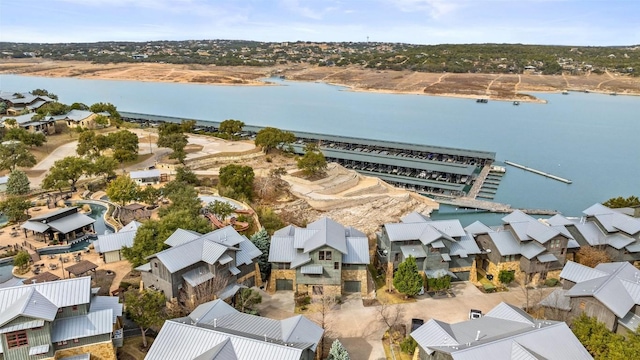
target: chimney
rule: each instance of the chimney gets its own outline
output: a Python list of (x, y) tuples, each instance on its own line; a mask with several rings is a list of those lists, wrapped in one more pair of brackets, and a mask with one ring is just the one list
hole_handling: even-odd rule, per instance
[(475, 340), (476, 341), (478, 341), (480, 337), (480, 333), (481, 333), (479, 329), (477, 332), (477, 334)]

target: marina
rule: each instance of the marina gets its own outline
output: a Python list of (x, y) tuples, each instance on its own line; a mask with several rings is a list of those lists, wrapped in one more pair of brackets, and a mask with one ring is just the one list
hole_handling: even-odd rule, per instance
[(557, 176), (538, 170), (522, 165), (506, 160), (505, 159), (504, 163), (514, 167), (534, 173), (552, 179), (568, 184), (572, 184), (571, 180), (567, 179)]

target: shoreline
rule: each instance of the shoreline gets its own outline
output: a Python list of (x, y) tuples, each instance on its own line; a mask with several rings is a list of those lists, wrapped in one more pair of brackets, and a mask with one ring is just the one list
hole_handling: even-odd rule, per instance
[[(149, 63), (139, 64), (115, 64), (99, 65), (91, 63), (50, 61), (42, 62), (12, 62), (0, 61), (0, 75), (11, 75), (54, 78), (70, 78), (94, 80), (129, 81), (151, 83), (168, 83), (222, 86), (282, 86), (286, 84), (270, 81), (269, 80), (277, 69), (284, 77), (283, 81), (313, 82), (342, 87), (341, 91), (388, 94), (433, 96), (464, 99), (487, 99), (493, 101), (545, 104), (549, 101), (537, 97), (531, 93), (541, 93), (558, 94), (564, 91), (593, 93), (605, 95), (640, 96), (640, 92), (634, 86), (617, 89), (589, 89), (589, 84), (571, 84), (567, 87), (557, 88), (549, 83), (541, 89), (522, 86), (515, 91), (506, 92), (493, 89), (494, 94), (487, 94), (480, 91), (476, 94), (460, 94), (455, 91), (473, 88), (459, 82), (459, 88), (453, 87), (437, 93), (423, 92), (426, 88), (411, 90), (401, 90), (376, 88), (374, 84), (367, 86), (367, 80), (358, 80), (359, 84), (349, 84), (349, 78), (336, 81), (325, 76), (317, 79), (310, 78), (302, 80), (296, 79), (296, 69), (229, 67), (218, 67), (214, 66), (203, 69), (193, 69), (183, 65)], [(473, 77), (478, 74), (468, 74), (473, 83)], [(317, 71), (318, 69), (310, 68), (301, 70)], [(393, 87), (393, 81), (384, 84)], [(311, 73), (317, 77), (324, 74)], [(465, 74), (451, 74), (458, 76)], [(501, 95), (494, 95), (498, 91)]]

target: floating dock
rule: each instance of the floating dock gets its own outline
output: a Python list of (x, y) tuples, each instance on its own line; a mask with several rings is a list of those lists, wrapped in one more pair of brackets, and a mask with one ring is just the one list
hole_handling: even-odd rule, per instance
[(512, 166), (518, 168), (537, 174), (568, 184), (571, 184), (572, 182), (571, 180), (567, 179), (547, 173), (546, 173), (542, 171), (531, 168), (506, 160), (505, 159), (504, 163)]

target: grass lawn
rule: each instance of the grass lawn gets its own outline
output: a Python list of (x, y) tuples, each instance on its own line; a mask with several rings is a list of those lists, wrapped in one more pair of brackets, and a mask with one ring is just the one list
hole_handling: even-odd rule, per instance
[(392, 356), (391, 349), (391, 348), (388, 340), (382, 340), (383, 345), (385, 353), (387, 359), (404, 360), (412, 360), (413, 358), (414, 357), (401, 351), (399, 345), (395, 344), (393, 344), (393, 350), (394, 352)]

